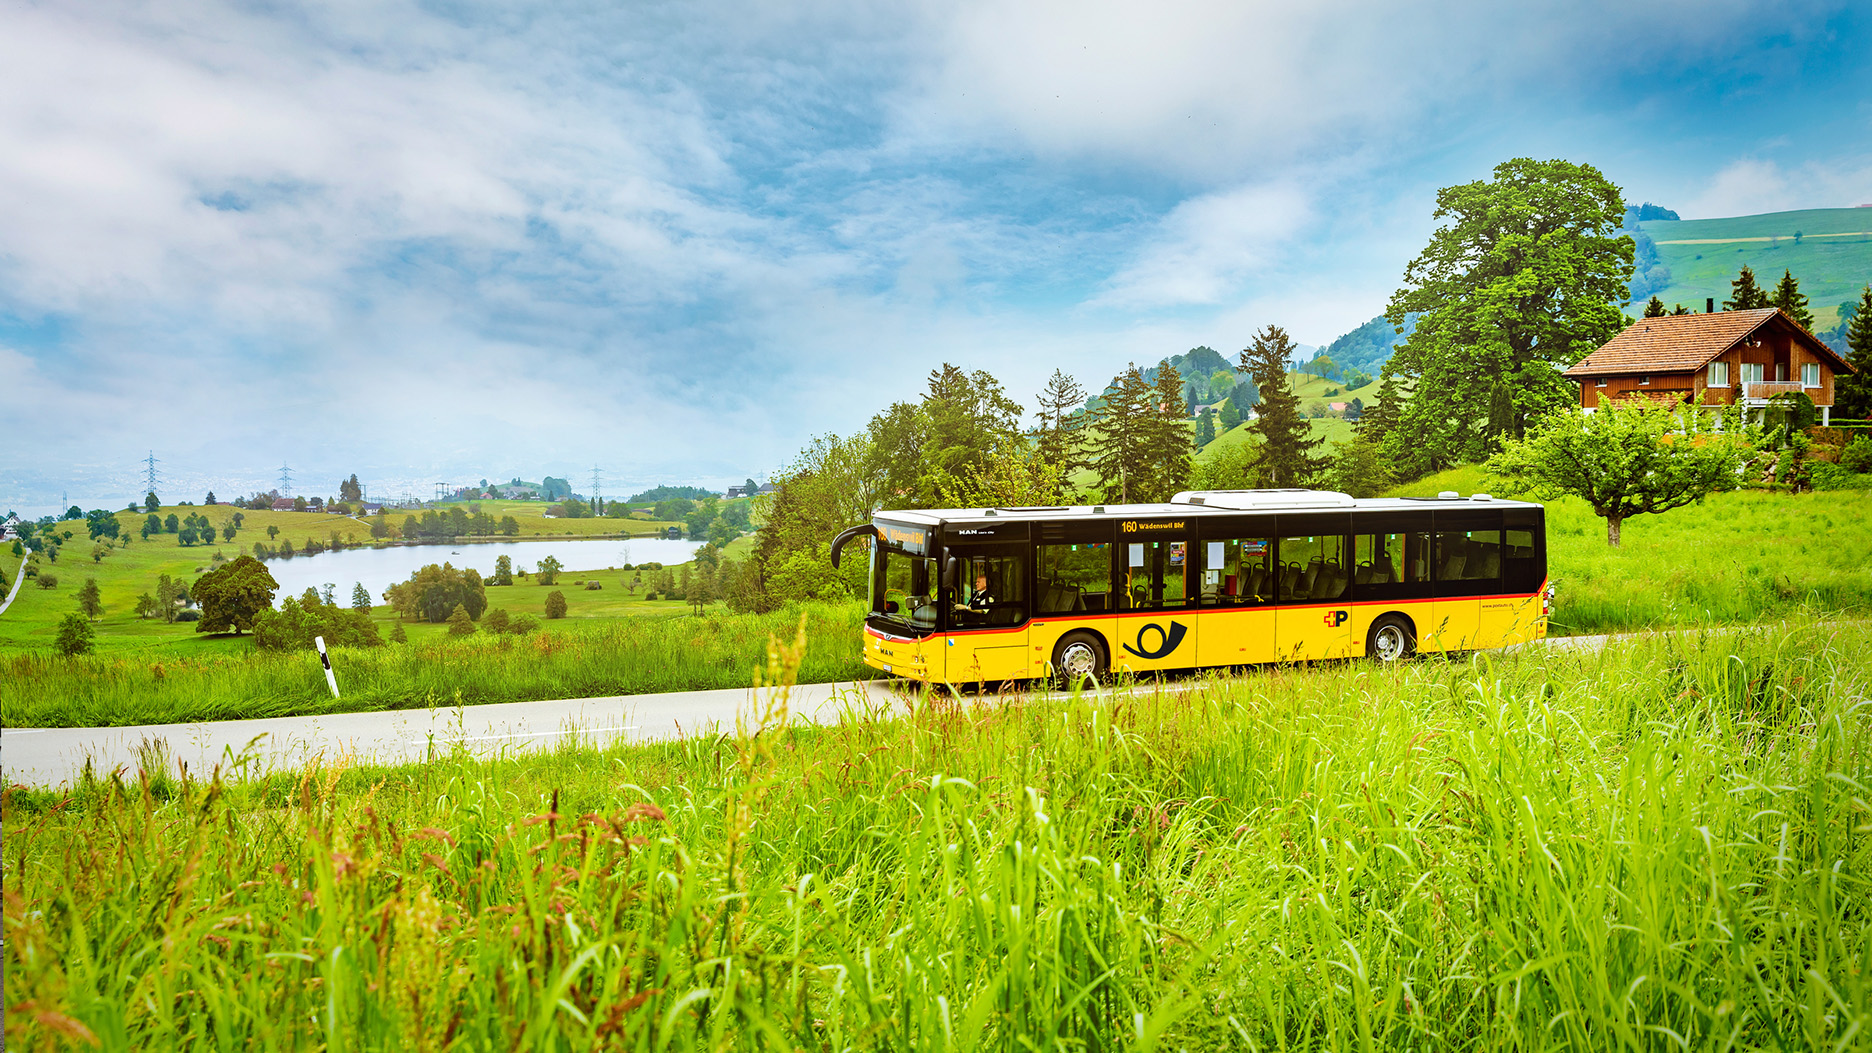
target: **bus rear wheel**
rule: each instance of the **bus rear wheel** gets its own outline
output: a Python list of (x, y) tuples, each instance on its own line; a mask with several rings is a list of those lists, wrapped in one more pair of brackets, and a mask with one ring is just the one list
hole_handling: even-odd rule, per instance
[(1408, 620), (1398, 615), (1387, 615), (1374, 622), (1368, 634), (1367, 647), (1367, 656), (1379, 662), (1391, 663), (1403, 660), (1414, 654), (1416, 642), (1414, 628)]
[(1055, 683), (1062, 690), (1090, 685), (1096, 687), (1106, 675), (1106, 660), (1103, 647), (1098, 639), (1090, 633), (1079, 632), (1065, 635), (1056, 646), (1052, 661)]

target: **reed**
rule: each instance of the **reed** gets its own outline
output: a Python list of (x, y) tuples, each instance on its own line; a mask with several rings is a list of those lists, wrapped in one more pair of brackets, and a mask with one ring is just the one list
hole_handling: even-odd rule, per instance
[[(912, 698), (895, 714), (852, 709), (835, 727), (792, 726), (776, 693), (734, 732), (649, 746), (478, 756), (459, 744), (427, 764), (389, 769), (325, 765), (188, 780), (152, 751), (138, 774), (91, 779), (64, 795), (13, 788), (4, 795), (7, 1036), (18, 1048), (635, 1049), (1860, 1049), (1872, 1014), (1868, 698), (1872, 696), (1872, 631), (1814, 622), (1616, 642), (1599, 654), (1532, 650), (1452, 661), (1286, 668), (1064, 700)], [(805, 661), (776, 647), (767, 679), (788, 684)]]

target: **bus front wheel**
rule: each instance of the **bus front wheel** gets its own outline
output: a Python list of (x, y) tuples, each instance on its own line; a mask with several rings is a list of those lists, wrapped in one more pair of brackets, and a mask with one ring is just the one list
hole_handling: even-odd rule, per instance
[(1106, 665), (1104, 650), (1097, 638), (1090, 633), (1068, 633), (1056, 646), (1052, 662), (1057, 685), (1062, 689), (1069, 689), (1075, 686), (1085, 687), (1088, 683), (1095, 687), (1105, 677)]
[(1387, 663), (1396, 662), (1409, 657), (1414, 653), (1416, 643), (1414, 629), (1409, 620), (1397, 615), (1387, 615), (1374, 622), (1368, 634), (1367, 655), (1375, 660)]

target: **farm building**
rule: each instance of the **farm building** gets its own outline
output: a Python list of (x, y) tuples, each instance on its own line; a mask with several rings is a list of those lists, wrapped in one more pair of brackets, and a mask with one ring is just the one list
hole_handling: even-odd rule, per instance
[(1828, 423), (1834, 400), (1834, 376), (1853, 370), (1849, 364), (1778, 308), (1642, 318), (1563, 374), (1581, 384), (1581, 407), (1591, 413), (1601, 401), (1641, 394), (1679, 398), (1690, 403), (1704, 398), (1712, 405), (1740, 404), (1746, 413), (1759, 410), (1778, 394), (1803, 392), (1819, 410), (1822, 423)]

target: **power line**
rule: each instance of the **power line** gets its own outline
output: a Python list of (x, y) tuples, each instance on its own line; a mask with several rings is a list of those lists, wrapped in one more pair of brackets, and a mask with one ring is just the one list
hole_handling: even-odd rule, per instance
[(282, 495), (289, 495), (291, 492), (291, 470), (283, 463), (279, 470), (280, 486)]
[(593, 513), (597, 515), (601, 502), (601, 470), (595, 465), (591, 470), (592, 480)]
[(150, 450), (148, 455), (143, 462), (146, 466), (147, 491), (151, 493), (155, 492), (157, 488), (160, 474), (156, 466), (160, 461), (153, 456), (153, 450)]

